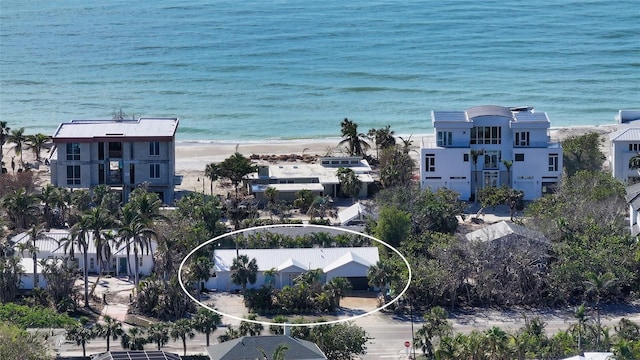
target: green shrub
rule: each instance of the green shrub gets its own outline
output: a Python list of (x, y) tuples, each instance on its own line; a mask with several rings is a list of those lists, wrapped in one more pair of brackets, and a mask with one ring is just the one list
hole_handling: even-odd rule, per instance
[(68, 325), (73, 325), (77, 321), (66, 314), (58, 314), (55, 310), (38, 306), (31, 307), (22, 305), (18, 305), (14, 303), (7, 303), (5, 304), (0, 304), (0, 322), (8, 322), (22, 328), (62, 328)]

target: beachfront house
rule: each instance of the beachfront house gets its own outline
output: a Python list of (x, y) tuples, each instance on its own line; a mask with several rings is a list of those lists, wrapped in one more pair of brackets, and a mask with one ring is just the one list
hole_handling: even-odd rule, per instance
[(126, 202), (131, 191), (137, 186), (143, 183), (148, 184), (149, 191), (156, 192), (164, 203), (172, 204), (174, 200), (174, 186), (181, 184), (181, 177), (175, 175), (175, 136), (179, 122), (179, 118), (140, 118), (136, 120), (74, 120), (60, 124), (52, 137), (54, 145), (50, 161), (51, 165), (51, 181), (53, 185), (74, 189), (90, 189), (100, 184), (104, 184), (121, 193), (122, 199)]
[[(294, 279), (306, 271), (318, 269), (322, 269), (324, 273), (323, 283), (337, 277), (343, 277), (350, 281), (354, 290), (365, 290), (369, 288), (367, 277), (368, 269), (379, 261), (378, 247), (349, 247), (347, 248), (291, 248), (269, 249), (239, 249), (239, 255), (246, 255), (250, 259), (255, 258), (258, 266), (257, 280), (255, 284), (248, 284), (247, 288), (258, 288), (268, 283), (277, 288), (294, 285)], [(216, 249), (214, 259), (215, 275), (205, 284), (205, 288), (226, 291), (237, 290), (242, 288), (231, 281), (231, 267), (237, 254), (235, 249)], [(264, 272), (276, 269), (276, 275), (272, 277)]]
[[(36, 258), (38, 262), (43, 259), (55, 260), (70, 256), (70, 246), (65, 246), (70, 236), (69, 230), (52, 230), (44, 233), (42, 239), (36, 240)], [(27, 231), (14, 236), (11, 240), (15, 253), (21, 258), (20, 262), (25, 272), (22, 282), (22, 289), (32, 289), (34, 284), (33, 261), (30, 249), (33, 243)], [(133, 245), (129, 244), (130, 250), (128, 257), (125, 243), (115, 247), (111, 242), (111, 259), (106, 269), (99, 270), (119, 276), (133, 276), (135, 270)], [(153, 254), (158, 246), (152, 239), (149, 251), (139, 252), (138, 257), (139, 275), (150, 276), (153, 266)], [(87, 263), (89, 273), (97, 273), (99, 267), (93, 234), (90, 232), (86, 234), (88, 242)], [(79, 269), (84, 269), (84, 256), (77, 244), (73, 250), (73, 261), (77, 263)], [(41, 273), (42, 269), (38, 263), (36, 278), (41, 287), (46, 286), (46, 282)]]
[(625, 199), (629, 207), (629, 224), (630, 230), (632, 235), (637, 236), (640, 232), (640, 182), (638, 182), (626, 187), (626, 192)]
[(640, 160), (634, 158), (640, 154), (640, 110), (619, 110), (617, 117), (616, 115), (617, 130), (610, 134), (610, 144), (611, 148), (609, 161), (611, 170), (614, 177), (628, 184), (632, 184), (640, 182)]
[(341, 167), (352, 169), (362, 184), (358, 198), (365, 198), (368, 193), (368, 188), (373, 182), (370, 166), (366, 160), (360, 157), (321, 157), (315, 164), (299, 163), (286, 163), (262, 165), (258, 165), (258, 172), (248, 176), (248, 185), (250, 193), (255, 195), (257, 200), (263, 203), (267, 201), (264, 193), (267, 188), (271, 187), (278, 190), (278, 199), (291, 202), (295, 200), (297, 191), (309, 190), (318, 196), (324, 196), (339, 197), (344, 196), (341, 191), (339, 179), (336, 174), (337, 170)]
[(483, 187), (507, 185), (512, 188), (523, 191), (525, 200), (534, 200), (551, 191), (553, 187), (561, 178), (563, 166), (563, 157), (561, 145), (550, 141), (550, 120), (545, 112), (537, 112), (531, 107), (511, 108), (491, 105), (473, 107), (462, 111), (433, 111), (431, 116), (435, 137), (435, 142), (422, 141), (420, 152), (420, 179), (421, 187), (430, 189), (449, 188), (459, 193), (461, 200), (473, 199), (477, 191)]

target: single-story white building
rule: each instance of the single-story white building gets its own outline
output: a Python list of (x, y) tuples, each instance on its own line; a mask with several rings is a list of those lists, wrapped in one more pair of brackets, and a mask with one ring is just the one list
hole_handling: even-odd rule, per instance
[(336, 197), (343, 196), (340, 186), (340, 182), (336, 174), (340, 167), (352, 169), (362, 184), (358, 198), (365, 198), (368, 193), (368, 186), (374, 182), (371, 172), (371, 168), (367, 161), (360, 157), (321, 157), (316, 164), (296, 163), (289, 163), (265, 165), (259, 165), (257, 173), (250, 174), (247, 178), (248, 191), (255, 195), (257, 200), (264, 203), (266, 199), (264, 192), (269, 186), (278, 190), (278, 199), (288, 201), (293, 201), (298, 191), (309, 190), (318, 196), (327, 196)]
[[(60, 259), (70, 255), (70, 247), (64, 248), (70, 237), (68, 230), (52, 230), (43, 234), (43, 239), (36, 240), (37, 256), (38, 261), (42, 259)], [(15, 236), (11, 239), (16, 254), (22, 258), (21, 263), (25, 271), (22, 285), (22, 289), (32, 289), (34, 283), (32, 254), (27, 250), (22, 250), (27, 246), (31, 245), (32, 241), (28, 233), (24, 232)], [(133, 249), (131, 244), (129, 257), (127, 257), (125, 244), (118, 246), (111, 242), (111, 265), (105, 271), (112, 273), (117, 276), (132, 275), (135, 270)], [(153, 265), (153, 254), (157, 246), (156, 241), (151, 241), (151, 251), (138, 254), (139, 270), (140, 275), (150, 275)], [(88, 233), (88, 273), (96, 273), (99, 269), (95, 245), (92, 233)], [(80, 248), (76, 245), (73, 251), (73, 258), (78, 264), (79, 269), (84, 269), (84, 256)], [(46, 286), (46, 280), (39, 275), (39, 285), (42, 287)], [(41, 274), (41, 268), (38, 264), (38, 274)]]
[[(247, 288), (258, 288), (265, 284), (265, 281), (272, 281), (272, 285), (277, 288), (294, 285), (294, 279), (306, 271), (318, 269), (323, 269), (325, 282), (337, 277), (343, 277), (350, 281), (354, 290), (364, 290), (369, 289), (367, 275), (369, 268), (377, 263), (379, 259), (378, 247), (349, 247), (347, 248), (293, 248), (271, 249), (239, 249), (239, 255), (246, 255), (250, 259), (255, 258), (258, 266), (257, 280), (255, 284), (248, 284)], [(211, 278), (205, 285), (206, 288), (224, 291), (236, 290), (242, 288), (231, 281), (231, 267), (237, 255), (235, 249), (215, 250), (214, 262), (216, 276)], [(274, 268), (277, 274), (274, 279), (266, 279), (264, 273)]]

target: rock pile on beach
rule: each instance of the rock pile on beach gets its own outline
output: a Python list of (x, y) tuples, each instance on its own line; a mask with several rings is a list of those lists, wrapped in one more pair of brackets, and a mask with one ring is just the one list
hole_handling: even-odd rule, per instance
[(299, 161), (307, 163), (313, 163), (317, 160), (318, 156), (317, 155), (303, 154), (302, 155), (296, 154), (287, 154), (275, 155), (277, 154), (265, 155), (251, 154), (249, 158), (252, 160), (261, 161), (265, 161), (273, 163), (284, 162), (297, 162)]

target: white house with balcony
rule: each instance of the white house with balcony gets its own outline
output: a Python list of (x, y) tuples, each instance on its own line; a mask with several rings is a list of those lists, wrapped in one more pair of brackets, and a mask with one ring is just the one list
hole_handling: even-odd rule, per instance
[(632, 184), (640, 182), (640, 163), (635, 164), (631, 159), (640, 154), (640, 110), (620, 110), (616, 117), (617, 125), (617, 130), (610, 135), (610, 144), (611, 148), (610, 155), (610, 167), (614, 177), (628, 184)]
[(179, 118), (140, 118), (136, 120), (74, 120), (60, 124), (52, 138), (54, 146), (51, 157), (51, 181), (53, 185), (74, 189), (90, 189), (100, 184), (109, 185), (113, 190), (121, 192), (123, 201), (127, 201), (130, 193), (135, 187), (147, 182), (149, 191), (156, 192), (164, 203), (172, 205), (174, 198), (174, 187), (181, 184), (181, 177), (175, 175), (175, 136), (179, 122)]
[(421, 142), (420, 180), (421, 187), (433, 189), (448, 188), (459, 193), (462, 200), (472, 199), (479, 188), (505, 185), (524, 192), (523, 200), (532, 200), (552, 191), (552, 187), (560, 180), (563, 170), (561, 145), (550, 141), (550, 122), (546, 112), (537, 112), (531, 107), (512, 108), (492, 105), (475, 106), (464, 111), (431, 111), (436, 143)]

